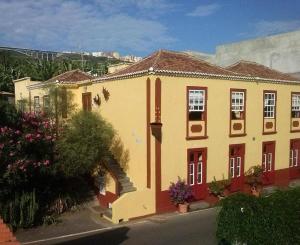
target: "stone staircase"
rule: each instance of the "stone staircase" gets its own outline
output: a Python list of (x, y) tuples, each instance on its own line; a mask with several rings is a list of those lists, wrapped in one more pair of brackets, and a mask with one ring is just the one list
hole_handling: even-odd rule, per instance
[(108, 169), (115, 177), (118, 183), (118, 187), (120, 196), (123, 194), (134, 191), (136, 191), (136, 187), (134, 187), (132, 181), (131, 183), (130, 179), (126, 174), (122, 167), (120, 166), (116, 160), (112, 159), (106, 165)]

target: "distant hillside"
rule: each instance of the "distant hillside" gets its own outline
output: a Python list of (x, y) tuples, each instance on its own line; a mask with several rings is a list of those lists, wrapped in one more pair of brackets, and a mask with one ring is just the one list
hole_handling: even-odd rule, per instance
[(63, 54), (56, 58), (52, 61), (48, 61), (44, 59), (31, 57), (14, 51), (4, 51), (0, 50), (0, 91), (4, 91), (13, 92), (13, 79), (21, 78), (27, 76), (31, 77), (34, 80), (38, 80), (45, 81), (54, 76), (69, 70), (76, 69), (78, 68), (95, 76), (100, 76), (106, 74), (108, 65), (112, 64), (116, 64), (121, 62), (120, 60), (103, 57), (98, 57), (76, 54), (72, 53), (68, 54)]

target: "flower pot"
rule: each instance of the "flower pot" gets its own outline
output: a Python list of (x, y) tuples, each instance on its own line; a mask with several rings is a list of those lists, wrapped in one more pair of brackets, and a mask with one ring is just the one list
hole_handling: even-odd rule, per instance
[(254, 185), (251, 189), (252, 196), (253, 194), (255, 197), (259, 197), (261, 192), (261, 187), (259, 186), (255, 187)]
[(184, 203), (182, 204), (178, 204), (178, 209), (180, 213), (187, 213), (188, 211), (189, 204), (188, 203)]

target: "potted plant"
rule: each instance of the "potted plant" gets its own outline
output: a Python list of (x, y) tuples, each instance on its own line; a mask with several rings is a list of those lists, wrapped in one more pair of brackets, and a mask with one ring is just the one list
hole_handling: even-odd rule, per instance
[(223, 179), (219, 181), (217, 181), (215, 177), (214, 177), (212, 182), (208, 184), (208, 188), (210, 193), (214, 195), (220, 199), (224, 198), (228, 192), (228, 187), (230, 186), (231, 180), (229, 179), (224, 179), (224, 175), (223, 174)]
[(189, 206), (188, 202), (192, 197), (192, 192), (190, 186), (187, 185), (186, 182), (179, 177), (176, 183), (171, 182), (171, 184), (169, 188), (169, 192), (172, 203), (179, 207), (179, 212), (184, 213), (186, 213), (188, 210), (188, 206)]
[(247, 172), (245, 173), (245, 177), (246, 177), (245, 181), (251, 188), (251, 192), (253, 195), (258, 197), (260, 195), (262, 183), (264, 182), (262, 181), (263, 175), (263, 171), (261, 166), (260, 165), (256, 165), (249, 168)]

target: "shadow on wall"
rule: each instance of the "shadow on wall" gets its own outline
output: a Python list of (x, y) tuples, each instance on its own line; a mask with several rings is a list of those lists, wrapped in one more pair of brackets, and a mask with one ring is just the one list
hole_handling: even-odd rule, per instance
[(81, 237), (77, 239), (59, 243), (55, 243), (57, 244), (66, 245), (72, 245), (91, 244), (108, 244), (115, 245), (120, 244), (126, 240), (128, 239), (127, 233), (131, 229), (127, 227), (121, 227), (116, 229), (96, 234), (89, 236)]
[(120, 137), (118, 136), (116, 136), (113, 141), (111, 148), (111, 152), (117, 162), (118, 162), (125, 172), (128, 170), (128, 163), (130, 159), (129, 150), (127, 149), (125, 149), (124, 145)]

